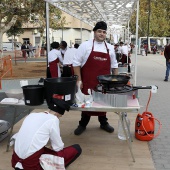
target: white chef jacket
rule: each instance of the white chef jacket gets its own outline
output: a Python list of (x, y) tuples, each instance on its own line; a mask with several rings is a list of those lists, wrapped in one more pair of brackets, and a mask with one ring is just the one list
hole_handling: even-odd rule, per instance
[[(24, 159), (35, 153), (37, 151), (44, 147), (48, 142), (50, 140), (53, 150), (58, 151), (62, 150), (64, 148), (64, 144), (61, 139), (60, 134), (59, 119), (55, 116), (47, 112), (42, 112), (38, 113), (32, 113), (27, 116), (23, 122), (23, 123), (18, 133), (16, 134), (15, 139), (15, 144), (14, 149), (16, 154), (22, 159)], [(15, 167), (22, 168), (23, 168), (21, 163), (19, 162), (18, 162)]]
[(60, 51), (56, 49), (52, 49), (48, 54), (48, 63), (53, 61), (57, 59), (58, 58), (60, 59), (58, 60), (62, 63), (63, 63), (63, 59)]
[(126, 45), (124, 45), (120, 47), (120, 49), (121, 53), (127, 56), (128, 56), (128, 46)]
[[(74, 57), (73, 62), (73, 66), (80, 66), (82, 67), (86, 62), (92, 50), (93, 43), (93, 40), (88, 40), (90, 41), (86, 41), (81, 44), (78, 49)], [(109, 48), (109, 53), (111, 61), (111, 68), (118, 68), (118, 64), (117, 62), (115, 53), (114, 48), (111, 44), (107, 43), (106, 43), (107, 45), (108, 50)], [(94, 41), (94, 48), (93, 50), (99, 52), (107, 53), (107, 50), (104, 42), (100, 42)]]
[[(48, 54), (48, 63), (49, 63), (56, 60), (58, 58), (61, 63), (62, 64), (63, 64), (63, 60), (60, 50), (54, 49), (52, 49)], [(61, 72), (59, 64), (58, 65), (58, 77), (61, 77)]]
[(66, 47), (64, 50), (60, 48), (60, 52), (64, 55), (65, 55), (65, 52), (70, 48)]
[(131, 47), (128, 43), (127, 48), (128, 46), (128, 52), (132, 51), (131, 50)]
[(76, 48), (68, 48), (64, 55), (63, 65), (66, 65), (73, 64), (73, 62), (74, 56), (77, 50)]

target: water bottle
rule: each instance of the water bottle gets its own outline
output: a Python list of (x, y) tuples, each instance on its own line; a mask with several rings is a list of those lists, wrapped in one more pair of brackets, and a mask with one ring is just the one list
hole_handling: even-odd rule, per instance
[[(126, 140), (126, 136), (125, 136), (121, 121), (120, 120), (119, 118), (118, 125), (118, 138), (122, 140)], [(125, 115), (125, 117), (122, 117), (122, 119), (125, 129), (127, 133), (128, 139), (130, 137), (128, 131), (127, 125), (128, 125), (128, 126), (130, 130), (130, 121), (127, 116), (127, 113), (121, 113)], [(127, 124), (126, 126), (125, 118), (127, 122)]]

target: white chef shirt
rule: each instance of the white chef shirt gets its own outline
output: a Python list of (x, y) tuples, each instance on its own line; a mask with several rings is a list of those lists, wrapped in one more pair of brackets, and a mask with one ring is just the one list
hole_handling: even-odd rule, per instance
[(58, 58), (60, 59), (58, 60), (62, 63), (63, 63), (63, 59), (60, 51), (56, 49), (52, 49), (48, 54), (48, 63), (53, 61), (57, 59)]
[(126, 45), (124, 45), (120, 47), (120, 49), (121, 53), (127, 56), (128, 56), (128, 46)]
[(64, 50), (60, 48), (60, 50), (61, 54), (65, 55), (65, 52), (70, 48), (66, 47)]
[(127, 48), (128, 46), (128, 52), (132, 51), (131, 50), (131, 47), (128, 43)]
[(74, 56), (77, 50), (76, 48), (68, 48), (64, 55), (63, 65), (68, 65), (73, 63)]
[[(32, 113), (26, 117), (19, 131), (16, 135), (15, 140), (15, 144), (14, 149), (19, 158), (24, 159), (35, 153), (37, 151), (44, 147), (48, 142), (50, 140), (53, 150), (58, 151), (62, 150), (64, 148), (64, 144), (61, 139), (60, 134), (59, 119), (55, 116), (47, 112), (48, 113), (42, 112), (38, 113)], [(22, 168), (23, 168), (21, 163), (19, 162), (18, 162), (15, 167)]]
[[(81, 44), (78, 49), (74, 57), (73, 62), (73, 66), (80, 66), (82, 67), (86, 62), (92, 50), (93, 42), (93, 40), (88, 40), (90, 41), (86, 41)], [(111, 44), (107, 43), (106, 43), (107, 45), (108, 50), (109, 48), (109, 53), (111, 61), (111, 68), (118, 68), (118, 64), (117, 62), (115, 53), (114, 48)], [(107, 50), (104, 42), (98, 42), (94, 41), (94, 47), (93, 51), (101, 52), (106, 53), (107, 53)]]

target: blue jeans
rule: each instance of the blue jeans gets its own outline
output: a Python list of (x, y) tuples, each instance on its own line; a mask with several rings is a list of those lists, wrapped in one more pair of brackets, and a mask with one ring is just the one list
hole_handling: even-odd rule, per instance
[(165, 79), (168, 80), (170, 69), (170, 61), (169, 63), (167, 59), (166, 61), (166, 72)]

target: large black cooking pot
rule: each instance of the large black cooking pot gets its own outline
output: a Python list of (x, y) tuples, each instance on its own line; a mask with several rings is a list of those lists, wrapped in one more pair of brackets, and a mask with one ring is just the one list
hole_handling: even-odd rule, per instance
[(23, 91), (24, 98), (25, 104), (26, 105), (34, 106), (43, 104), (44, 102), (44, 86), (40, 85), (27, 85), (22, 87)]
[(48, 105), (52, 97), (64, 100), (67, 103), (71, 105), (75, 102), (74, 99), (75, 101), (76, 88), (77, 76), (71, 76), (73, 77), (68, 77), (50, 78), (44, 79), (44, 86), (45, 98), (47, 102)]
[(109, 89), (110, 88), (116, 87), (120, 87), (125, 86), (128, 82), (129, 81), (130, 77), (126, 75), (99, 75), (101, 76), (97, 76), (97, 78), (99, 82), (99, 84), (101, 84), (105, 87)]

